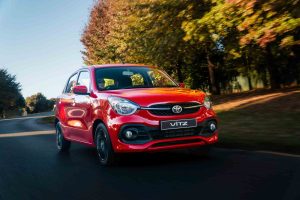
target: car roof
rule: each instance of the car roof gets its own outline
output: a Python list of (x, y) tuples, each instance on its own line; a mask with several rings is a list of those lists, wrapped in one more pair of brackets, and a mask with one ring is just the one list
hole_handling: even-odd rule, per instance
[(142, 67), (157, 68), (154, 66), (142, 64), (125, 64), (121, 63), (123, 64), (110, 64), (96, 65), (92, 65), (87, 67), (98, 68), (114, 67)]

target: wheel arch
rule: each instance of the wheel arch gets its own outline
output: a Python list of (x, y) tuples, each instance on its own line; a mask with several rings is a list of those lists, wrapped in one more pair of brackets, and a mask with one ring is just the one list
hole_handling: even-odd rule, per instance
[(103, 124), (105, 125), (103, 121), (100, 119), (96, 119), (93, 124), (92, 129), (93, 141), (95, 145), (95, 135), (97, 126), (102, 123)]

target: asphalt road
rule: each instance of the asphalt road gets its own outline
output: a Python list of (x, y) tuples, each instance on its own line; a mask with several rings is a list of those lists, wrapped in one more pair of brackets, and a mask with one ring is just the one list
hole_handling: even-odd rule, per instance
[(7, 200), (16, 199), (20, 200), (73, 199), (95, 200), (108, 199), (152, 199), (178, 199), (182, 200), (189, 199), (265, 199), (300, 199), (300, 156), (280, 155), (262, 152), (253, 152), (237, 150), (214, 149), (210, 156), (191, 155), (184, 151), (149, 154), (136, 154), (123, 157), (119, 166), (111, 167), (101, 167), (98, 162), (95, 150), (78, 144), (73, 144), (69, 153), (63, 154), (58, 153), (56, 149), (54, 132), (52, 127), (39, 123), (39, 116), (26, 118), (0, 121), (0, 200)]

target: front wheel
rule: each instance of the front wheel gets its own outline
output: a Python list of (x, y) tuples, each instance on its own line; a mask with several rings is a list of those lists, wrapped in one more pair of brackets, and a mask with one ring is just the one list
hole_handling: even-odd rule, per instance
[(71, 142), (65, 139), (62, 132), (60, 125), (60, 123), (57, 123), (56, 126), (56, 142), (57, 148), (60, 152), (64, 152), (69, 150), (71, 145)]
[(104, 124), (99, 124), (96, 129), (95, 136), (95, 142), (99, 159), (100, 160), (100, 164), (103, 165), (107, 166), (112, 165), (115, 163), (116, 157), (115, 153), (113, 150), (109, 134)]

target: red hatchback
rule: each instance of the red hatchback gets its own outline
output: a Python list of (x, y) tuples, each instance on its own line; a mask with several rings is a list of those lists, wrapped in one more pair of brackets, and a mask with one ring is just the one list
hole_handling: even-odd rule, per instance
[(115, 65), (106, 65), (94, 66), (80, 69), (70, 76), (61, 96), (57, 98), (55, 123), (57, 138), (57, 146), (60, 151), (65, 151), (69, 149), (72, 142), (77, 142), (96, 147), (102, 165), (111, 165), (119, 153), (134, 152), (150, 152), (183, 148), (196, 148), (207, 147), (218, 141), (217, 121), (215, 112), (211, 109), (211, 102), (202, 91), (187, 89), (182, 87), (163, 71), (154, 67), (129, 64), (119, 64)]

